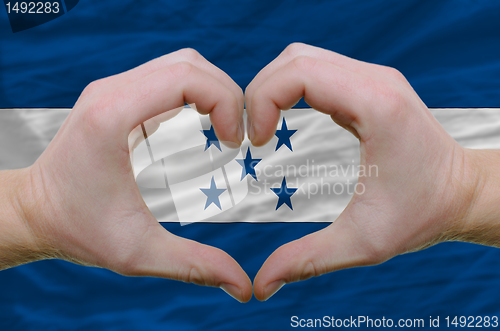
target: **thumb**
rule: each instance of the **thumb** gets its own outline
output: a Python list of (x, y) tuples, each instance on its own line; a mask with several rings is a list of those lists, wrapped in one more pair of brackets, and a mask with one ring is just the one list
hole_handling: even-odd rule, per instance
[(140, 249), (135, 255), (133, 261), (126, 270), (119, 270), (120, 273), (130, 276), (149, 276), (165, 278), (207, 286), (218, 287), (240, 302), (246, 302), (250, 300), (252, 295), (252, 285), (248, 276), (234, 259), (222, 250), (174, 235), (163, 228), (160, 224), (155, 224), (150, 226), (142, 241)]
[(321, 230), (286, 244), (280, 247), (267, 258), (254, 280), (254, 294), (257, 299), (263, 301), (267, 300), (286, 284), (304, 280), (327, 273), (338, 270), (353, 267), (374, 264), (375, 260), (370, 248), (364, 244), (360, 234), (357, 230), (356, 226), (344, 212), (338, 219), (329, 226)]

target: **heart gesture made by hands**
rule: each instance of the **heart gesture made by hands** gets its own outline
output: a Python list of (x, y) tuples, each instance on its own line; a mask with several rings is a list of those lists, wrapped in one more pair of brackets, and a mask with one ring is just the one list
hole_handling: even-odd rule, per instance
[[(485, 171), (476, 171), (478, 164), (492, 156), (483, 151), (463, 149), (438, 123), (401, 73), (391, 67), (361, 62), (322, 48), (296, 43), (290, 45), (273, 61), (262, 69), (243, 92), (231, 78), (192, 49), (185, 49), (163, 56), (123, 73), (93, 82), (85, 88), (68, 117), (46, 150), (31, 167), (12, 172), (4, 182), (16, 184), (12, 190), (16, 202), (11, 223), (3, 233), (12, 233), (4, 243), (14, 248), (2, 258), (2, 268), (45, 258), (59, 258), (85, 265), (104, 267), (127, 276), (155, 276), (221, 288), (240, 302), (249, 302), (253, 293), (258, 300), (266, 300), (284, 285), (345, 268), (378, 264), (400, 254), (417, 250), (448, 240), (461, 240), (496, 245), (495, 236), (479, 235), (475, 220), (482, 219), (489, 203), (482, 192), (489, 189), (483, 178), (492, 175)], [(355, 194), (340, 216), (324, 229), (279, 247), (265, 262), (252, 283), (238, 263), (222, 250), (173, 235), (161, 226), (147, 207), (136, 184), (130, 160), (129, 133), (147, 119), (163, 114), (165, 118), (176, 115), (172, 110), (194, 102), (199, 113), (209, 115), (218, 139), (240, 146), (246, 132), (253, 146), (263, 146), (274, 136), (281, 112), (294, 106), (302, 98), (315, 110), (330, 115), (333, 122), (351, 132), (360, 141), (360, 163), (365, 166), (376, 165), (379, 172), (377, 177), (358, 178), (366, 188), (363, 194)], [(248, 121), (244, 124), (244, 105)]]

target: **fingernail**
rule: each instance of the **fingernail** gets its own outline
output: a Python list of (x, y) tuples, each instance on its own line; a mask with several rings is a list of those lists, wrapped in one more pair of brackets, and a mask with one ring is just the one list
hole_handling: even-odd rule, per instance
[(228, 283), (224, 283), (220, 285), (220, 287), (221, 289), (233, 298), (239, 302), (242, 303), (242, 301), (237, 297), (242, 297), (242, 295), (241, 290), (236, 286)]
[(242, 118), (239, 123), (238, 127), (238, 131), (237, 133), (240, 144), (244, 139), (244, 130), (245, 132), (244, 126), (244, 122), (243, 118)]
[(266, 301), (270, 298), (276, 293), (286, 284), (285, 281), (281, 280), (277, 280), (279, 281), (275, 281), (267, 285), (264, 292), (265, 292), (267, 297), (265, 300)]
[(252, 121), (249, 116), (248, 118), (247, 116), (247, 131), (249, 140), (252, 141), (254, 137), (255, 131)]

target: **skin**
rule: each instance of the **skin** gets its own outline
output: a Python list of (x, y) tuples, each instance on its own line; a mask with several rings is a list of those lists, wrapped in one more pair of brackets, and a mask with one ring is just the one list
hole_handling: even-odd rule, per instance
[(250, 279), (235, 260), (221, 250), (173, 235), (164, 229), (153, 216), (142, 199), (133, 175), (129, 149), (129, 133), (141, 123), (154, 116), (181, 107), (186, 103), (195, 103), (200, 114), (209, 114), (217, 135), (221, 140), (240, 145), (244, 132), (243, 119), (243, 93), (234, 81), (192, 49), (184, 49), (159, 58), (124, 73), (91, 83), (83, 92), (70, 114), (47, 149), (31, 167), (19, 170), (2, 172), (0, 176), (0, 204), (10, 209), (1, 215), (2, 230), (0, 234), (0, 269), (46, 258), (58, 258), (85, 265), (104, 267), (126, 276), (156, 276), (204, 285), (220, 287), (242, 303), (250, 300), (253, 291)]
[[(499, 151), (464, 149), (445, 132), (402, 75), (395, 69), (354, 60), (330, 51), (302, 44), (292, 44), (258, 74), (245, 91), (249, 137), (254, 145), (261, 146), (270, 140), (275, 132), (281, 109), (290, 109), (302, 96), (311, 107), (330, 115), (334, 122), (348, 130), (360, 140), (361, 165), (378, 167), (378, 176), (359, 178), (366, 188), (364, 194), (354, 196), (342, 214), (326, 228), (280, 247), (266, 261), (253, 282), (253, 292), (257, 299), (265, 301), (285, 284), (345, 268), (378, 264), (396, 255), (418, 250), (448, 240), (460, 240), (498, 247), (500, 235), (499, 211), (495, 197), (500, 196)], [(83, 92), (69, 116), (49, 146), (30, 168), (0, 172), (0, 225), (0, 269), (47, 258), (59, 258), (85, 265), (104, 267), (126, 276), (154, 276), (219, 287), (241, 302), (247, 302), (252, 296), (252, 282), (234, 259), (219, 249), (178, 237), (165, 230), (147, 209), (135, 182), (129, 154), (140, 138), (139, 124), (161, 114), (148, 124), (148, 132), (154, 131), (161, 121), (174, 116), (185, 103), (194, 103), (201, 114), (209, 114), (219, 140), (238, 147), (243, 139), (243, 92), (229, 77), (193, 50), (185, 49), (159, 58), (124, 73), (91, 83)]]
[(346, 268), (379, 264), (397, 255), (422, 249), (446, 240), (459, 240), (500, 247), (499, 210), (494, 198), (499, 196), (500, 176), (496, 168), (500, 163), (500, 153), (494, 149), (490, 151), (465, 149), (449, 136), (423, 103), (402, 74), (392, 68), (357, 61), (330, 51), (298, 43), (289, 46), (254, 78), (245, 91), (245, 99), (249, 118), (248, 133), (253, 144), (260, 147), (273, 137), (281, 109), (289, 109), (302, 98), (312, 107), (331, 116), (332, 120), (355, 135), (360, 140), (360, 162), (367, 170), (370, 165), (376, 165), (379, 171), (378, 176), (358, 178), (367, 187), (363, 195), (355, 194), (341, 215), (328, 227), (280, 247), (265, 261), (254, 281), (254, 296), (260, 300), (266, 300), (285, 284)]

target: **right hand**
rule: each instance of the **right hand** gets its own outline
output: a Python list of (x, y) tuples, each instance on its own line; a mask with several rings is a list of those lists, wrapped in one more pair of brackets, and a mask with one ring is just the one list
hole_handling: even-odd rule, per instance
[(280, 247), (265, 261), (254, 281), (254, 293), (257, 299), (266, 300), (285, 284), (306, 279), (340, 269), (377, 264), (403, 253), (418, 250), (440, 242), (459, 238), (478, 191), (479, 176), (473, 169), (472, 152), (461, 147), (439, 124), (400, 72), (392, 68), (358, 61), (327, 50), (302, 44), (292, 44), (258, 74), (246, 89), (245, 96), (249, 121), (249, 137), (255, 146), (264, 145), (274, 134), (282, 109), (289, 109), (302, 98), (312, 107), (331, 116), (334, 121), (357, 137), (360, 142), (360, 164), (368, 170), (370, 166), (378, 168), (377, 176), (358, 178), (365, 188), (364, 194), (355, 194), (341, 215), (328, 227)]

